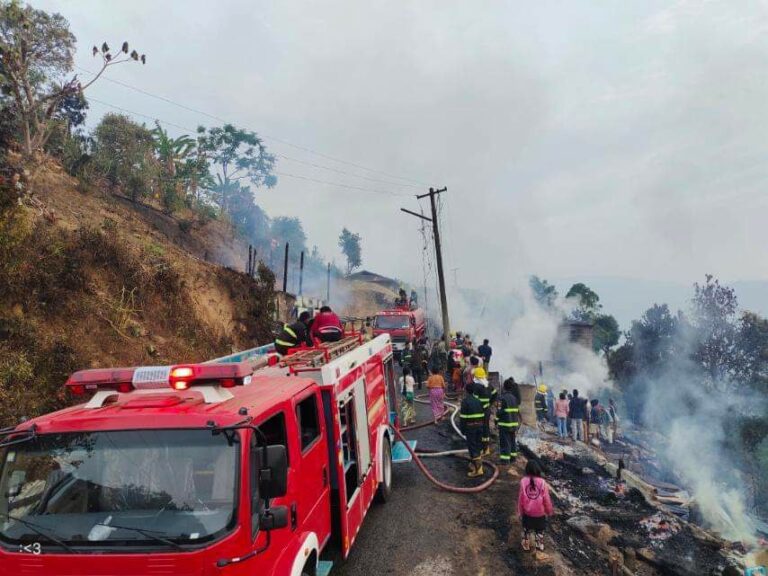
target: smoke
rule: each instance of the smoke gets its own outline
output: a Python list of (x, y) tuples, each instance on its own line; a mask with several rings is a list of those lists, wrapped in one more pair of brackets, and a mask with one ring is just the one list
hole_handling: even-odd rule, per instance
[(691, 360), (690, 354), (696, 343), (694, 333), (679, 333), (675, 344), (676, 354), (660, 375), (637, 382), (633, 389), (633, 394), (642, 394), (644, 404), (643, 419), (646, 426), (659, 434), (654, 447), (663, 464), (692, 495), (704, 525), (730, 540), (755, 544), (755, 528), (747, 515), (747, 484), (732, 453), (732, 447), (738, 443), (738, 438), (728, 438), (737, 417), (761, 403), (745, 395), (737, 395), (725, 387), (707, 387), (698, 366)]
[(563, 326), (563, 318), (568, 317), (578, 303), (558, 297), (551, 308), (545, 308), (538, 303), (525, 277), (505, 291), (495, 290), (454, 290), (449, 293), (452, 330), (469, 333), (476, 345), (488, 338), (493, 349), (491, 369), (499, 371), (503, 378), (512, 376), (520, 383), (544, 382), (555, 391), (577, 388), (583, 394), (595, 393), (607, 387), (608, 373), (605, 361), (586, 346), (570, 341), (568, 328)]

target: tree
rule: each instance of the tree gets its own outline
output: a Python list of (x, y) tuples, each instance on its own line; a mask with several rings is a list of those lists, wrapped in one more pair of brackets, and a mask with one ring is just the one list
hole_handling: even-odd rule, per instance
[(737, 370), (736, 338), (737, 334), (736, 315), (738, 304), (735, 292), (732, 288), (722, 285), (711, 275), (706, 275), (704, 285), (694, 284), (695, 291), (692, 303), (692, 321), (697, 333), (697, 347), (693, 358), (701, 365), (708, 377), (710, 386), (726, 385)]
[(596, 352), (603, 351), (607, 357), (610, 349), (618, 343), (621, 334), (617, 320), (612, 315), (600, 314), (593, 317), (593, 348)]
[(686, 333), (687, 322), (682, 315), (673, 316), (666, 304), (654, 305), (645, 311), (640, 320), (633, 321), (630, 329), (625, 335), (625, 343), (614, 352), (608, 356), (609, 371), (625, 394), (625, 400), (629, 413), (635, 421), (641, 421), (648, 391), (647, 383), (658, 379), (673, 366), (673, 360), (677, 357), (682, 358), (689, 352), (680, 348), (680, 335)]
[(553, 306), (558, 294), (556, 288), (545, 280), (541, 279), (538, 276), (532, 275), (529, 280), (529, 285), (535, 299), (542, 308), (550, 308)]
[(119, 188), (135, 202), (152, 194), (155, 179), (159, 173), (159, 167), (154, 157), (154, 142), (152, 134), (145, 126), (136, 123), (124, 115), (110, 113), (105, 115), (94, 131), (94, 165), (97, 171), (102, 174), (113, 189)]
[(271, 237), (281, 243), (289, 243), (291, 252), (294, 258), (302, 251), (306, 249), (306, 236), (301, 221), (295, 217), (285, 217), (281, 216), (272, 220), (271, 231)]
[(347, 261), (347, 274), (349, 274), (355, 269), (361, 266), (362, 262), (361, 235), (351, 232), (345, 227), (339, 237), (338, 244)]
[(224, 211), (229, 212), (231, 196), (241, 189), (234, 185), (247, 180), (256, 186), (272, 187), (278, 182), (274, 174), (275, 160), (274, 156), (268, 153), (265, 145), (256, 133), (239, 129), (227, 123), (222, 127), (207, 128), (198, 127), (198, 148), (215, 167), (215, 182), (211, 189), (214, 202)]
[(739, 321), (735, 344), (738, 356), (736, 374), (737, 379), (742, 385), (746, 385), (764, 394), (768, 394), (768, 320), (752, 312), (744, 312)]
[(573, 317), (578, 320), (584, 320), (591, 321), (601, 307), (599, 296), (591, 289), (583, 283), (577, 283), (572, 285), (566, 295), (566, 299), (574, 299), (578, 301), (579, 307), (573, 311)]
[(187, 199), (187, 191), (189, 184), (188, 168), (196, 165), (190, 161), (196, 146), (196, 141), (186, 135), (175, 138), (170, 137), (167, 131), (156, 120), (156, 127), (151, 132), (155, 149), (160, 165), (160, 181), (161, 201), (167, 213), (171, 213), (180, 207)]
[(253, 194), (249, 187), (236, 184), (238, 190), (232, 196), (230, 200), (230, 218), (234, 226), (254, 244), (266, 246), (269, 238), (270, 230), (270, 220), (266, 213), (256, 204), (253, 201)]
[(56, 123), (56, 116), (62, 104), (67, 98), (81, 93), (95, 82), (108, 67), (128, 61), (145, 61), (145, 56), (133, 51), (129, 54), (128, 42), (124, 42), (118, 55), (114, 56), (105, 41), (101, 48), (93, 47), (93, 55), (101, 58), (101, 68), (90, 81), (83, 85), (76, 76), (67, 77), (72, 71), (76, 38), (70, 31), (68, 21), (58, 13), (51, 14), (23, 5), (16, 0), (0, 2), (0, 77), (3, 105), (12, 107), (21, 132), (24, 152), (29, 155), (45, 146)]

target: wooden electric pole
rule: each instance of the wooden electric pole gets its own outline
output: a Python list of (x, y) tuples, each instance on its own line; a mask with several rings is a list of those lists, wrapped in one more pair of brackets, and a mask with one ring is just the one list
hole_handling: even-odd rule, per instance
[(448, 311), (447, 293), (446, 290), (441, 246), (436, 202), (435, 198), (439, 194), (447, 191), (447, 187), (440, 189), (429, 188), (429, 194), (417, 195), (418, 200), (429, 196), (430, 200), (432, 219), (418, 213), (402, 208), (401, 211), (432, 223), (437, 264), (438, 280), (440, 293), (443, 328), (443, 335), (446, 345), (449, 346), (450, 336), (450, 325)]

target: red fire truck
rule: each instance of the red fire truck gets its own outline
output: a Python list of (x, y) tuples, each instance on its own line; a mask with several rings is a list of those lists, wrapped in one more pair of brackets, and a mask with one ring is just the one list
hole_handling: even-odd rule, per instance
[(396, 351), (402, 350), (407, 342), (412, 342), (419, 339), (425, 335), (426, 329), (425, 315), (423, 310), (418, 308), (411, 310), (408, 306), (380, 311), (375, 315), (373, 325), (374, 336), (389, 334)]
[(73, 374), (65, 385), (74, 395), (94, 394), (85, 403), (22, 423), (0, 432), (0, 575), (151, 575), (198, 576), (231, 575), (320, 576), (331, 568), (319, 555), (334, 541), (346, 559), (375, 495), (386, 502), (392, 486), (392, 454), (395, 396), (392, 345), (387, 335), (365, 343), (357, 335), (334, 344), (298, 350), (281, 357), (274, 353), (242, 354), (205, 363), (169, 366), (86, 370)]

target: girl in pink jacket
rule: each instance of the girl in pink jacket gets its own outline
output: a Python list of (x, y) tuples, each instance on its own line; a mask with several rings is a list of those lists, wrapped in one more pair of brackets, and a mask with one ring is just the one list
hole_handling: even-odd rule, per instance
[(520, 482), (520, 488), (518, 500), (518, 515), (521, 519), (523, 528), (522, 547), (524, 551), (530, 551), (530, 533), (535, 532), (535, 546), (538, 551), (544, 551), (544, 531), (546, 527), (546, 517), (554, 514), (548, 486), (542, 476), (542, 469), (537, 460), (528, 460), (525, 471), (525, 476)]

